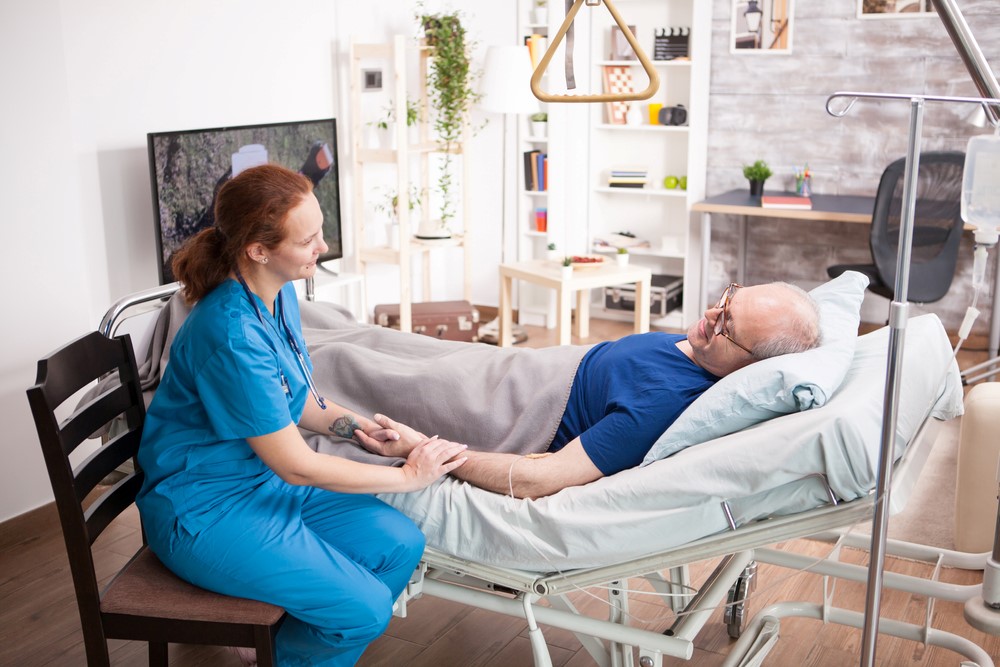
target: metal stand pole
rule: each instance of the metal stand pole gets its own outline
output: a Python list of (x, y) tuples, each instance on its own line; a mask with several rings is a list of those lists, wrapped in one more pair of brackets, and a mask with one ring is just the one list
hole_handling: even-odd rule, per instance
[[(953, 103), (1000, 104), (1000, 99), (990, 98), (948, 97), (854, 92), (838, 92), (827, 98), (826, 111), (837, 118), (846, 115), (860, 98), (908, 100), (911, 106), (908, 143), (904, 176), (903, 205), (897, 261), (897, 271), (893, 302), (890, 307), (890, 331), (880, 451), (872, 535), (871, 554), (866, 598), (861, 661), (862, 667), (873, 667), (875, 654), (875, 643), (878, 632), (886, 534), (892, 466), (894, 459), (901, 361), (908, 310), (907, 297), (920, 144), (924, 103), (928, 100)], [(834, 110), (830, 103), (837, 98), (849, 98), (845, 108)]]
[(878, 633), (885, 554), (884, 546), (886, 537), (891, 479), (895, 448), (902, 356), (908, 312), (907, 296), (916, 192), (916, 179), (919, 168), (919, 149), (924, 101), (915, 97), (911, 102), (909, 136), (904, 175), (903, 206), (893, 300), (890, 307), (889, 327), (889, 346), (883, 409), (883, 420), (874, 516), (872, 531), (871, 558), (868, 574), (862, 646), (861, 665), (867, 667), (875, 665), (875, 646)]

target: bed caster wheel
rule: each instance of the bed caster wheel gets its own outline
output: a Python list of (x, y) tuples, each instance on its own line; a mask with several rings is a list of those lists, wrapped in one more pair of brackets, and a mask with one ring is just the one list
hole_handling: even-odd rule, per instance
[(756, 577), (757, 565), (756, 561), (751, 561), (730, 589), (727, 600), (727, 604), (724, 614), (724, 622), (726, 623), (728, 636), (733, 639), (737, 639), (741, 636), (747, 616), (746, 612), (747, 604), (746, 599), (756, 589)]

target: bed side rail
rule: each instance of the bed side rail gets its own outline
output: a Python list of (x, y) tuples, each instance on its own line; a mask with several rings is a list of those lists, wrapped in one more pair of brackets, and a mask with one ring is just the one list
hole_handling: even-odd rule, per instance
[(123, 315), (128, 309), (149, 302), (169, 298), (181, 287), (179, 281), (126, 295), (113, 304), (104, 315), (98, 329), (101, 334), (107, 337), (112, 337), (119, 324)]

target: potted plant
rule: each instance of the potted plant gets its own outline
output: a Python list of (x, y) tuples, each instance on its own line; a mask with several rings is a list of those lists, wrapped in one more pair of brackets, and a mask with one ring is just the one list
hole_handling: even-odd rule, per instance
[(550, 242), (547, 246), (547, 253), (548, 259), (558, 261), (560, 258), (557, 248), (556, 243)]
[[(386, 216), (388, 220), (386, 226), (387, 245), (393, 249), (399, 249), (400, 240), (399, 229), (399, 195), (394, 189), (386, 189), (383, 197), (375, 206), (375, 211)], [(415, 186), (411, 186), (408, 198), (408, 210), (410, 219), (414, 218), (414, 212), (421, 203), (420, 193)]]
[(531, 127), (531, 134), (536, 137), (544, 138), (547, 133), (547, 113), (543, 112), (532, 113), (530, 117)]
[(625, 266), (628, 264), (629, 256), (629, 252), (627, 248), (623, 247), (619, 247), (616, 254), (616, 261), (619, 266)]
[(429, 105), (433, 112), (433, 128), (442, 153), (437, 185), (441, 197), (440, 222), (442, 238), (449, 236), (448, 223), (454, 216), (455, 203), (452, 190), (453, 180), (452, 173), (454, 149), (461, 139), (471, 105), (480, 97), (473, 89), (475, 75), (470, 67), (469, 46), (466, 41), (466, 31), (457, 12), (444, 14), (421, 14), (419, 18), (428, 46), (432, 49), (427, 80)]
[(561, 274), (561, 280), (567, 280), (572, 278), (573, 267), (572, 262), (572, 258), (569, 256), (565, 256), (562, 261)]
[(762, 195), (763, 191), (764, 183), (773, 173), (772, 171), (764, 160), (757, 160), (752, 165), (743, 165), (743, 175), (749, 182), (750, 192), (751, 196), (758, 197)]
[[(368, 123), (375, 128), (377, 135), (379, 148), (390, 150), (395, 148), (395, 135), (393, 131), (395, 120), (395, 105), (391, 103), (383, 109), (383, 114), (377, 119)], [(419, 108), (414, 100), (406, 99), (406, 123), (408, 128), (414, 128), (419, 120)]]

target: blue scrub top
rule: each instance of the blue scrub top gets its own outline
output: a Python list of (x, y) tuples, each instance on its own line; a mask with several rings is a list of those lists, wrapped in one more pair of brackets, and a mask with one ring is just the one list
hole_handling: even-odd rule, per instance
[(146, 477), (136, 503), (147, 520), (177, 521), (194, 535), (264, 483), (281, 492), (296, 494), (306, 490), (283, 482), (252, 450), (245, 438), (269, 434), (298, 422), (310, 395), (305, 378), (287, 339), (286, 326), (304, 352), (297, 296), (291, 284), (285, 285), (274, 305), (283, 304), (284, 318), (272, 317), (261, 300), (254, 294), (260, 316), (251, 303), (249, 293), (236, 280), (227, 280), (197, 303), (172, 341), (167, 368), (147, 413), (138, 459)]
[(684, 335), (653, 332), (627, 336), (619, 340), (597, 344), (584, 356), (574, 378), (568, 403), (550, 451), (557, 451), (578, 436), (588, 457), (605, 476), (639, 465), (658, 438), (694, 400), (717, 381), (717, 377), (696, 364), (677, 347), (678, 342), (685, 339)]

